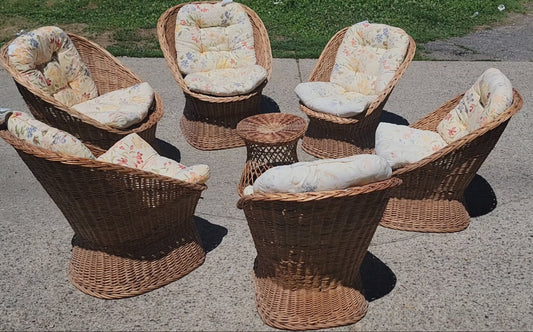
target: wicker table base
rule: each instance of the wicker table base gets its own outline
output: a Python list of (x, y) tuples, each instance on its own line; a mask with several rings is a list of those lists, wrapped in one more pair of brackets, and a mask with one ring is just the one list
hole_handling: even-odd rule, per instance
[(254, 182), (258, 176), (271, 167), (290, 164), (298, 162), (297, 151), (296, 151), (298, 140), (304, 135), (306, 128), (306, 121), (302, 118), (295, 115), (280, 113), (268, 113), (249, 117), (239, 122), (237, 126), (237, 133), (243, 139), (246, 144), (247, 150), (247, 160), (238, 187), (238, 192), (242, 194), (242, 189)]

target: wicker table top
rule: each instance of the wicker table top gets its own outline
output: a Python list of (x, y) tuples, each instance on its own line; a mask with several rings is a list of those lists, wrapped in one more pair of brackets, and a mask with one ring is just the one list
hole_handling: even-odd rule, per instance
[(239, 122), (236, 128), (238, 135), (240, 136), (246, 141), (263, 144), (276, 144), (294, 141), (302, 136), (305, 132), (307, 125), (304, 119), (295, 115), (283, 113), (266, 113), (252, 116), (244, 119)]

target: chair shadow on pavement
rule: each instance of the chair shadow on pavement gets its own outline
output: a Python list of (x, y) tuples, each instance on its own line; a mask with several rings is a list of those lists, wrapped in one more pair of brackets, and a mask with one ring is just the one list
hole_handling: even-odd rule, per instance
[(225, 227), (210, 223), (210, 222), (198, 216), (194, 216), (194, 221), (198, 230), (199, 235), (204, 249), (207, 253), (215, 249), (222, 241), (223, 237), (227, 235), (228, 231)]
[(157, 147), (154, 147), (158, 152), (161, 155), (167, 158), (180, 162), (181, 158), (181, 154), (178, 148), (177, 148), (171, 144), (163, 140), (156, 138), (156, 141)]
[(397, 278), (390, 268), (378, 258), (371, 253), (367, 251), (360, 268), (360, 272), (365, 299), (370, 302), (383, 297), (392, 291), (396, 284)]
[(464, 196), (465, 198), (465, 205), (466, 209), (471, 217), (476, 217), (484, 215), (492, 211), (496, 208), (497, 204), (497, 200), (494, 192), (492, 188), (488, 182), (482, 177), (479, 175), (477, 173), (469, 185), (465, 190)]
[(271, 98), (265, 95), (262, 95), (260, 105), (260, 109), (259, 113), (261, 114), (270, 113), (280, 113), (281, 111), (279, 105)]

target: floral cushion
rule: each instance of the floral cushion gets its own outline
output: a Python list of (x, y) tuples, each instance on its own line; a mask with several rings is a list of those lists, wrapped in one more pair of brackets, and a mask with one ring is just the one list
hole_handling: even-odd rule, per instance
[(410, 163), (416, 162), (428, 156), (446, 146), (447, 144), (438, 133), (432, 131), (413, 128), (407, 126), (381, 122), (377, 128), (375, 138), (375, 153), (388, 161), (392, 169), (398, 168)]
[(94, 157), (90, 150), (79, 140), (75, 137), (68, 133), (50, 126), (33, 118), (26, 113), (20, 112), (13, 112), (7, 121), (8, 130), (16, 137), (29, 143), (58, 153), (80, 157), (94, 159)]
[(395, 74), (405, 57), (409, 43), (409, 37), (402, 29), (382, 24), (371, 24), (367, 22), (361, 22), (348, 28), (336, 54), (335, 63), (331, 73), (329, 82), (311, 82), (301, 83), (296, 87), (295, 91), (302, 103), (313, 110), (332, 114), (343, 117), (348, 117), (356, 115), (366, 110), (372, 101), (376, 99), (380, 92), (385, 89)]
[(131, 87), (113, 91), (79, 104), (73, 105), (72, 108), (103, 124), (116, 128), (123, 129), (127, 128), (142, 121), (146, 116), (154, 98), (154, 91), (148, 83), (144, 82)]
[(191, 73), (185, 77), (185, 82), (191, 91), (218, 96), (231, 96), (248, 93), (252, 91), (264, 81), (267, 77), (267, 73), (265, 69), (258, 65), (251, 65), (246, 67), (219, 69), (203, 72)]
[(345, 189), (352, 186), (362, 185), (390, 178), (392, 171), (386, 160), (379, 156), (375, 155), (356, 155), (339, 159), (325, 159), (308, 162), (301, 162), (290, 165), (279, 166), (271, 168), (262, 174), (253, 184), (253, 192), (273, 193), (277, 192), (300, 193), (304, 192), (323, 191)]
[(309, 82), (301, 83), (296, 86), (295, 91), (302, 103), (313, 110), (342, 117), (348, 117), (356, 115), (366, 110), (371, 102), (378, 97), (375, 95), (365, 95), (352, 91), (348, 91), (339, 84), (328, 82)]
[(184, 5), (177, 14), (176, 23), (175, 39), (177, 54), (177, 59), (180, 70), (185, 74), (196, 72), (203, 72), (218, 69), (243, 67), (256, 64), (256, 60), (254, 48), (254, 41), (252, 25), (246, 12), (238, 3), (231, 3), (224, 5), (217, 3), (198, 3)]
[(192, 91), (220, 96), (230, 96), (247, 93), (253, 90), (267, 78), (267, 73), (265, 69), (258, 65), (255, 53), (253, 30), (249, 17), (241, 5), (233, 2), (225, 4), (218, 2), (216, 3), (197, 3), (184, 5), (179, 11), (176, 18), (175, 40), (178, 66), (181, 72), (186, 75), (185, 82)]
[(171, 159), (161, 156), (145, 141), (135, 132), (126, 136), (120, 140), (104, 153), (97, 158), (98, 160), (147, 171), (174, 178), (191, 183), (197, 183), (202, 184), (206, 182), (209, 177), (209, 167), (206, 165), (196, 165), (187, 167)]
[(470, 89), (466, 91), (463, 97), (459, 103), (438, 125), (437, 130), (445, 141), (450, 143), (460, 138), (492, 121), (503, 112), (512, 104), (513, 98), (512, 84), (506, 76), (499, 70), (495, 68), (489, 68), (481, 75)]
[(46, 26), (24, 34), (16, 38), (8, 47), (7, 54), (11, 65), (25, 76), (31, 85), (49, 95), (68, 106), (82, 102), (98, 96), (97, 88), (79, 54), (68, 35), (58, 27)]

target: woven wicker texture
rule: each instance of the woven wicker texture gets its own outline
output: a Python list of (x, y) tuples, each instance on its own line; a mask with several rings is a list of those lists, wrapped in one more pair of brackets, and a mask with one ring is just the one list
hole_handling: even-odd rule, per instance
[[(238, 122), (246, 117), (257, 114), (260, 110), (262, 91), (270, 76), (272, 69), (272, 56), (269, 38), (265, 26), (257, 14), (247, 6), (241, 5), (247, 13), (252, 25), (254, 37), (254, 42), (257, 64), (265, 68), (267, 72), (267, 80), (261, 84), (249, 94), (227, 97), (211, 96), (190, 91), (185, 83), (184, 78), (178, 67), (175, 45), (175, 26), (177, 13), (187, 3), (183, 3), (168, 9), (162, 14), (158, 21), (157, 29), (160, 46), (170, 70), (179, 86), (183, 90), (186, 100), (180, 124), (183, 135), (191, 146), (201, 150), (216, 150), (244, 146), (244, 142), (235, 131)], [(206, 1), (201, 3), (216, 3), (216, 1)]]
[[(308, 128), (303, 139), (302, 147), (304, 151), (319, 158), (341, 158), (353, 155), (373, 152), (375, 141), (375, 131), (379, 123), (380, 116), (391, 92), (411, 62), (415, 53), (416, 45), (413, 39), (409, 37), (410, 42), (404, 60), (387, 86), (369, 106), (366, 111), (353, 117), (345, 118), (313, 110), (300, 103), (300, 108), (309, 118)], [(330, 40), (322, 52), (310, 76), (308, 81), (329, 81), (338, 49), (348, 28), (348, 27), (336, 33)]]
[(253, 184), (257, 177), (270, 168), (275, 166), (292, 164), (298, 162), (297, 151), (297, 146), (298, 140), (304, 135), (306, 128), (306, 121), (302, 118), (294, 115), (282, 113), (268, 113), (249, 117), (239, 122), (237, 126), (236, 131), (245, 142), (247, 149), (247, 160), (244, 167), (238, 187), (238, 192), (241, 194), (245, 187)]
[[(202, 191), (206, 189), (205, 185), (191, 184), (153, 173), (89, 159), (69, 157), (25, 143), (4, 130), (0, 130), (0, 136), (8, 143), (12, 145), (64, 215), (75, 233), (73, 244), (74, 248), (68, 274), (71, 281), (77, 288), (90, 295), (107, 299), (127, 297), (144, 293), (178, 279), (203, 263), (205, 256), (193, 219), (193, 215)], [(102, 153), (97, 149), (91, 149), (96, 153)]]
[(243, 209), (257, 250), (257, 255), (254, 266), (254, 276), (256, 291), (256, 303), (259, 314), (265, 323), (277, 328), (297, 330), (326, 328), (355, 323), (367, 313), (367, 303), (362, 293), (360, 278), (360, 266), (385, 208), (390, 190), (401, 183), (400, 179), (393, 178), (359, 187), (353, 187), (343, 190), (294, 194), (285, 193), (271, 194), (254, 194), (242, 197), (237, 206)]
[[(104, 149), (111, 147), (114, 143), (130, 133), (136, 133), (152, 145), (156, 144), (155, 136), (157, 123), (163, 115), (164, 111), (160, 96), (155, 92), (154, 101), (149, 110), (147, 117), (141, 122), (128, 129), (116, 129), (100, 123), (93, 119), (58, 101), (27, 83), (23, 75), (10, 65), (7, 54), (8, 42), (0, 50), (0, 62), (14, 80), (18, 89), (32, 114), (37, 119), (59, 129), (69, 132), (83, 141)], [(100, 95), (120, 89), (132, 86), (143, 81), (103, 48), (81, 36), (70, 33), (68, 34), (90, 72), (92, 78), (95, 82)]]
[[(428, 157), (394, 171), (392, 175), (403, 179), (403, 185), (393, 190), (382, 220), (380, 224), (385, 227), (402, 230), (424, 232), (456, 232), (466, 229), (470, 222), (470, 217), (464, 205), (464, 192), (489, 154), (496, 144), (506, 127), (510, 119), (523, 105), (522, 96), (514, 89), (512, 105), (496, 119), (485, 126), (452, 143)], [(463, 95), (459, 95), (411, 126), (415, 128), (435, 131), (439, 123), (460, 101)]]

